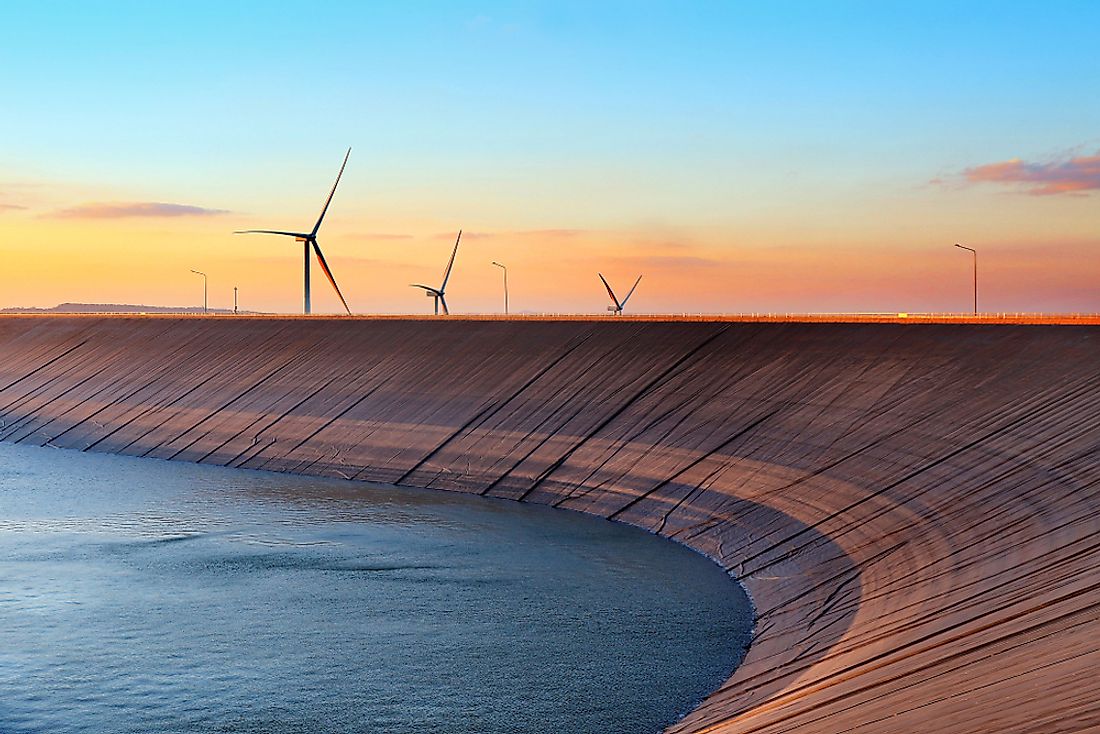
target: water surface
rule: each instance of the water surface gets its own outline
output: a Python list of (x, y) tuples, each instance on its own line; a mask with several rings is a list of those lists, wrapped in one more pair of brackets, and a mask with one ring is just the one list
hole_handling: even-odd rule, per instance
[(0, 732), (386, 732), (516, 733), (659, 732), (721, 683), (738, 663), (748, 636), (749, 611), (743, 592), (718, 567), (696, 553), (638, 530), (569, 512), (460, 495), (0, 444)]

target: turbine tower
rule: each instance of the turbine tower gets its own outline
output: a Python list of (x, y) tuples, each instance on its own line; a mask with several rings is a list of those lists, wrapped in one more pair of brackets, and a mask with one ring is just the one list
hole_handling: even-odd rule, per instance
[(341, 301), (350, 316), (351, 312), (339, 288), (320, 248), (317, 239), (317, 233), (326, 214), (351, 152), (349, 148), (332, 189), (312, 230), (306, 233), (270, 230), (247, 230), (234, 232), (234, 234), (256, 233), (271, 234), (293, 237), (296, 242), (302, 242), (304, 246), (304, 314), (309, 315), (311, 311), (310, 280), (310, 250), (311, 246), (316, 255), (319, 264)]
[(435, 315), (439, 314), (440, 303), (442, 306), (444, 315), (450, 315), (445, 298), (445, 289), (451, 273), (463, 231), (459, 230), (453, 251), (451, 257), (444, 274), (442, 284), (438, 289), (420, 284), (411, 284), (411, 287), (421, 288), (426, 291), (426, 296), (430, 297), (434, 297), (434, 311)]
[(603, 276), (598, 274), (606, 289), (614, 305), (607, 306), (607, 310), (612, 312), (616, 315), (621, 315), (626, 304), (642, 278), (640, 274), (633, 286), (627, 294), (625, 298), (620, 302), (613, 291), (611, 287)]

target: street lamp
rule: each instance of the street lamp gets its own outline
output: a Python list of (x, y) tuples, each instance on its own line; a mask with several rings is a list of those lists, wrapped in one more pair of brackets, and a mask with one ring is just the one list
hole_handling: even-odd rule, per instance
[(234, 314), (236, 315), (238, 312), (238, 287), (235, 286), (233, 290), (234, 290)]
[(507, 267), (500, 263), (493, 260), (492, 265), (496, 266), (502, 269), (503, 273), (505, 313), (507, 316), (509, 312), (508, 293), (508, 286)]
[(973, 311), (974, 315), (978, 315), (978, 287), (977, 264), (977, 252), (975, 249), (955, 243), (955, 247), (972, 252), (973, 258)]
[(202, 276), (204, 280), (204, 314), (208, 313), (207, 300), (207, 275), (203, 272), (192, 269), (191, 272)]

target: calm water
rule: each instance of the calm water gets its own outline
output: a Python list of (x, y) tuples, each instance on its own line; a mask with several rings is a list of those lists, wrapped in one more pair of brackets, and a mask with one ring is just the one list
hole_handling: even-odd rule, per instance
[(744, 593), (711, 562), (681, 547), (631, 528), (571, 513), (472, 497), (0, 444), (0, 732), (386, 732), (578, 732), (657, 732), (688, 710), (726, 677), (740, 660), (750, 615)]

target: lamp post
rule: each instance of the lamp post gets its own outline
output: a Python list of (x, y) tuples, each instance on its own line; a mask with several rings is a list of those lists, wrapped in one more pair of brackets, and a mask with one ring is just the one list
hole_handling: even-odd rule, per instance
[(502, 269), (503, 273), (504, 292), (505, 314), (507, 316), (509, 312), (508, 289), (508, 284), (507, 267), (500, 263), (493, 260), (492, 265), (496, 266)]
[(234, 285), (234, 314), (236, 315), (238, 312), (238, 288)]
[(971, 252), (973, 256), (973, 311), (974, 315), (978, 315), (978, 286), (977, 263), (977, 252), (975, 249), (955, 243), (955, 247)]
[(204, 281), (204, 314), (208, 313), (207, 300), (207, 275), (203, 272), (192, 269), (191, 272), (199, 275), (203, 277)]

